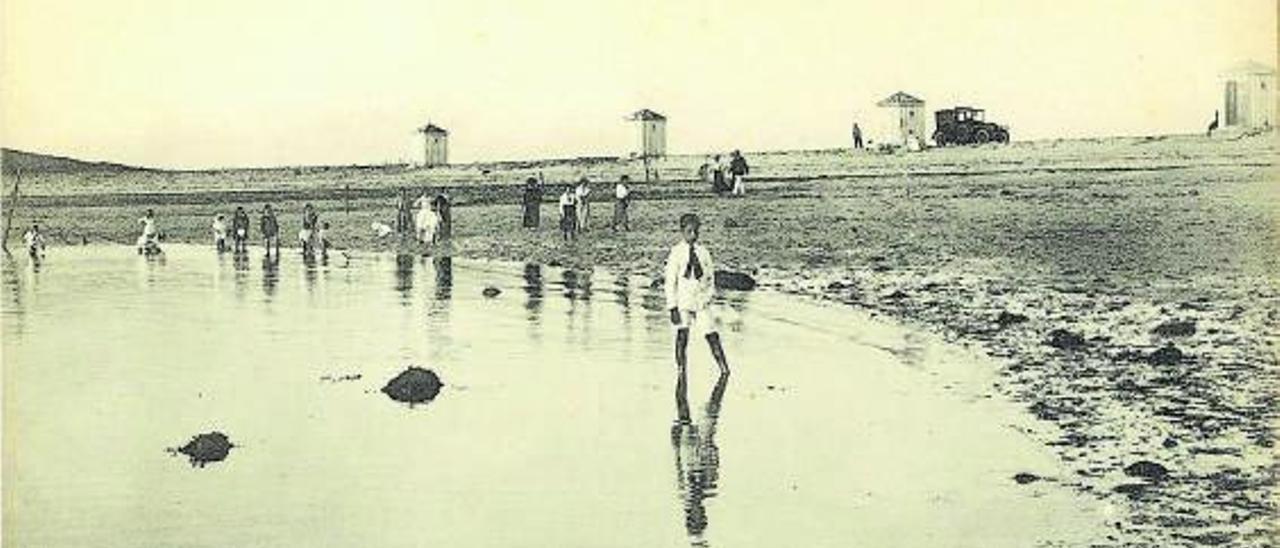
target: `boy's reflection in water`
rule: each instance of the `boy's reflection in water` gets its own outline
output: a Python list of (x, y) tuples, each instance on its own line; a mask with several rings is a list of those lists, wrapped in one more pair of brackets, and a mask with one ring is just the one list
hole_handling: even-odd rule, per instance
[(719, 449), (715, 442), (715, 435), (721, 408), (721, 402), (727, 386), (729, 375), (721, 374), (698, 424), (692, 423), (687, 397), (687, 382), (683, 376), (677, 381), (676, 395), (677, 417), (671, 431), (671, 440), (675, 457), (678, 490), (684, 506), (685, 526), (692, 545), (702, 547), (709, 546), (703, 535), (708, 525), (708, 520), (704, 500), (715, 496), (718, 483), (719, 461)]

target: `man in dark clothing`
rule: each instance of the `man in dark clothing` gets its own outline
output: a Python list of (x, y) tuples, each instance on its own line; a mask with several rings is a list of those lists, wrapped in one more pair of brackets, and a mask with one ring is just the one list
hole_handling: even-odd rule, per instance
[(246, 212), (243, 207), (237, 207), (232, 220), (233, 252), (238, 253), (242, 253), (247, 251), (247, 242), (249, 235), (250, 220)]
[(852, 138), (854, 145), (854, 149), (863, 149), (863, 144), (862, 133), (858, 124), (854, 122), (852, 130)]
[(273, 247), (277, 257), (279, 254), (279, 224), (271, 204), (266, 204), (260, 219), (260, 229), (263, 235), (264, 241), (264, 246), (268, 255), (272, 253)]
[(745, 177), (750, 170), (745, 159), (738, 150), (732, 152), (729, 168), (729, 171), (732, 177), (732, 192), (736, 195), (745, 195)]

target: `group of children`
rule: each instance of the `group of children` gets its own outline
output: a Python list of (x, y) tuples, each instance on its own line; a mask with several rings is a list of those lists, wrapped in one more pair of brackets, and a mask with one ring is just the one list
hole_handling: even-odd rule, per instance
[(698, 172), (700, 180), (705, 184), (709, 184), (715, 194), (723, 194), (727, 192), (740, 196), (745, 194), (745, 178), (749, 171), (749, 166), (740, 151), (734, 149), (726, 166), (720, 155), (711, 156), (700, 167)]
[[(250, 217), (242, 206), (237, 206), (232, 218), (229, 232), (223, 214), (216, 215), (212, 225), (212, 229), (215, 246), (218, 252), (225, 252), (228, 248), (227, 237), (231, 236), (231, 250), (235, 253), (246, 253), (250, 234)], [(329, 223), (320, 221), (318, 213), (312, 205), (308, 203), (303, 207), (301, 229), (298, 234), (298, 240), (305, 256), (326, 256), (329, 246), (327, 235)], [(274, 254), (278, 256), (280, 251), (279, 222), (275, 212), (271, 205), (267, 203), (260, 214), (259, 226), (265, 248), (268, 255)], [(148, 210), (149, 217), (152, 211)]]

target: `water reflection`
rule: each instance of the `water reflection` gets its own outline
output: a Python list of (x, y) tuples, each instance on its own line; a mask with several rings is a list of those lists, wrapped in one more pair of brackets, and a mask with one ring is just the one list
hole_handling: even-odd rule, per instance
[(0, 309), (6, 314), (12, 314), (17, 317), (17, 321), (12, 324), (20, 334), (25, 323), (23, 319), (26, 310), (23, 305), (22, 284), (18, 269), (18, 262), (11, 254), (5, 254), (2, 271), (3, 275), (2, 283), (3, 283), (5, 299), (3, 305)]
[(279, 254), (267, 254), (263, 256), (262, 266), (263, 274), (262, 281), (264, 294), (267, 301), (270, 301), (276, 296), (279, 279)]
[(414, 283), (414, 270), (415, 256), (408, 253), (398, 253), (395, 258), (396, 263), (395, 274), (395, 290), (400, 294), (400, 301), (403, 306), (409, 306), (412, 301), (412, 290)]
[(527, 319), (531, 322), (539, 322), (543, 306), (544, 294), (544, 290), (542, 270), (540, 265), (533, 263), (526, 263), (524, 266), (523, 277), (525, 283), (523, 288), (527, 296), (525, 306), (526, 311), (528, 312)]
[(682, 500), (685, 526), (691, 545), (701, 547), (710, 546), (704, 536), (709, 524), (705, 503), (706, 499), (715, 497), (719, 479), (720, 455), (715, 439), (722, 399), (727, 387), (728, 375), (720, 375), (698, 424), (694, 424), (691, 418), (687, 396), (687, 383), (683, 373), (677, 381), (676, 397), (677, 417), (671, 431), (671, 441), (675, 458), (678, 494)]
[(452, 259), (450, 256), (437, 256), (432, 259), (435, 272), (436, 284), (436, 299), (439, 301), (447, 301), (451, 298), (453, 282)]

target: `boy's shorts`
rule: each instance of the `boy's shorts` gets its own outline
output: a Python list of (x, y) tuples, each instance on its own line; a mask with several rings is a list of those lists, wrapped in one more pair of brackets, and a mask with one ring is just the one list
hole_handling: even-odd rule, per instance
[(684, 329), (688, 329), (691, 335), (704, 336), (718, 332), (716, 318), (710, 307), (697, 310), (680, 310), (680, 323), (673, 326), (677, 330)]
[(300, 242), (310, 243), (312, 238), (312, 231), (308, 229), (303, 229), (299, 231), (298, 237)]

